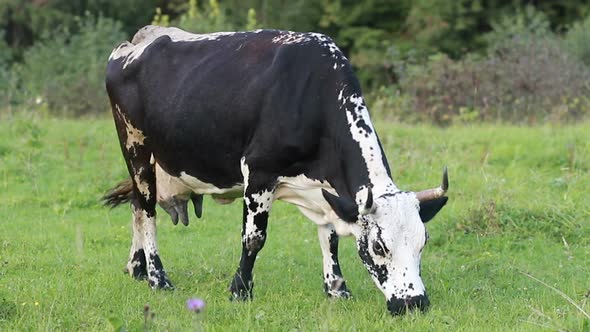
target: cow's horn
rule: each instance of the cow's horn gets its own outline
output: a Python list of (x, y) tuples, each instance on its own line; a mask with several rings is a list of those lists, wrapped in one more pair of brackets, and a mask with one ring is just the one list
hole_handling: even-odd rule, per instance
[(433, 189), (424, 190), (416, 193), (416, 196), (419, 201), (422, 202), (430, 201), (444, 196), (448, 189), (449, 184), (448, 181), (448, 173), (446, 165), (443, 172), (442, 184), (438, 187)]
[(374, 210), (374, 205), (372, 192), (370, 188), (367, 188), (367, 197), (365, 203), (361, 206), (359, 206), (359, 213), (362, 215), (367, 215), (373, 213), (375, 209)]

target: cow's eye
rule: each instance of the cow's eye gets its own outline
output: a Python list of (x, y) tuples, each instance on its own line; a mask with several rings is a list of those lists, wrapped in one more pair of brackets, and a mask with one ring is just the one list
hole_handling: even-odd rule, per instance
[(381, 243), (376, 241), (373, 245), (373, 252), (377, 255), (381, 256), (385, 256), (385, 250), (382, 245)]

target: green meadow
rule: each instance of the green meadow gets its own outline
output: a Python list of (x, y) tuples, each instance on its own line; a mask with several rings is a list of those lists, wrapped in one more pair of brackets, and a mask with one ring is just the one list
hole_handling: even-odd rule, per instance
[[(321, 254), (314, 224), (289, 205), (277, 201), (270, 215), (267, 244), (260, 254), (255, 270), (254, 301), (243, 303), (229, 302), (228, 286), (240, 256), (241, 204), (221, 205), (206, 197), (201, 220), (191, 215), (190, 226), (174, 226), (164, 212), (159, 209), (158, 240), (163, 263), (176, 289), (172, 291), (156, 291), (122, 273), (131, 244), (131, 212), (127, 206), (110, 210), (101, 206), (100, 195), (127, 176), (111, 118), (72, 120), (28, 116), (24, 114), (3, 117), (0, 122), (0, 331), (143, 331), (147, 330), (178, 331), (198, 330), (215, 331), (527, 331), (551, 330), (590, 331), (590, 125), (523, 127), (500, 125), (453, 126), (445, 128), (376, 123), (397, 185), (406, 191), (438, 186), (444, 165), (448, 165), (450, 182), (449, 203), (427, 227), (431, 237), (422, 255), (422, 276), (431, 300), (430, 310), (397, 317), (389, 316), (382, 293), (376, 288), (357, 255), (353, 238), (341, 240), (341, 265), (353, 298), (348, 300), (332, 300), (323, 295)], [(206, 309), (198, 315), (186, 309), (187, 299), (196, 297), (206, 300)]]

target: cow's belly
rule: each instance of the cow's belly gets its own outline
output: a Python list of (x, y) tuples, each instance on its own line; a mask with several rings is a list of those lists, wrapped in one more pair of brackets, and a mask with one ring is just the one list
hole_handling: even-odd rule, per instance
[[(310, 179), (303, 175), (293, 177), (279, 177), (274, 199), (284, 201), (298, 207), (301, 213), (318, 225), (332, 224), (339, 235), (344, 236), (351, 234), (351, 229), (349, 225), (338, 217), (323, 197), (322, 188), (336, 195), (335, 190), (326, 182)], [(244, 189), (243, 184), (239, 184), (229, 188), (219, 188), (209, 183), (204, 182), (183, 172), (177, 177), (170, 175), (156, 163), (157, 199), (159, 203), (172, 203), (179, 200), (185, 202), (189, 200), (191, 193), (200, 194), (209, 194), (217, 203), (226, 204), (233, 202), (236, 198), (242, 198)]]
[(243, 191), (243, 184), (237, 184), (229, 188), (220, 188), (212, 184), (202, 181), (197, 178), (190, 175), (185, 172), (181, 172), (179, 177), (173, 176), (167, 173), (157, 162), (155, 166), (156, 171), (157, 193), (157, 198), (158, 202), (165, 202), (170, 201), (174, 198), (184, 200), (188, 200), (191, 193), (200, 194), (206, 194), (210, 195), (218, 202), (224, 204), (230, 203), (237, 198), (242, 197)]
[(330, 223), (335, 224), (340, 221), (324, 198), (322, 192), (322, 188), (336, 195), (335, 190), (326, 182), (310, 179), (303, 175), (293, 177), (280, 177), (275, 195), (275, 199), (284, 201), (292, 204), (298, 207), (303, 214), (315, 223), (319, 225), (324, 225)]

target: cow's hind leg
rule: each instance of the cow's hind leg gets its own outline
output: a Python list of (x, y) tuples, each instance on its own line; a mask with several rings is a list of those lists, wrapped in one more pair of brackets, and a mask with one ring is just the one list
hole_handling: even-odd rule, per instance
[(276, 184), (276, 178), (268, 177), (248, 169), (243, 158), (242, 163), (242, 172), (244, 176), (244, 192), (242, 240), (242, 252), (239, 266), (230, 285), (231, 299), (236, 300), (244, 300), (251, 299), (253, 286), (252, 273), (257, 254), (264, 246), (266, 239), (266, 232), (269, 213), (274, 197), (274, 193)]
[(127, 164), (128, 170), (133, 182), (133, 197), (132, 201), (133, 217), (133, 237), (129, 260), (127, 266), (127, 272), (137, 279), (147, 279), (150, 287), (164, 289), (173, 287), (167, 277), (158, 252), (156, 240), (156, 181), (155, 168), (151, 161), (151, 153), (148, 140), (144, 135), (142, 129), (134, 125), (133, 120), (128, 118), (118, 105), (114, 104), (113, 112), (122, 150)]
[(138, 280), (144, 280), (148, 278), (147, 271), (147, 265), (145, 255), (143, 248), (143, 235), (140, 228), (135, 220), (136, 219), (135, 208), (132, 207), (133, 211), (133, 217), (132, 221), (133, 235), (131, 248), (130, 250), (129, 259), (124, 272), (127, 273), (133, 277)]
[(318, 228), (318, 233), (320, 245), (322, 250), (323, 260), (324, 291), (329, 297), (342, 298), (346, 298), (350, 297), (350, 293), (347, 289), (339, 264), (338, 257), (338, 248), (339, 238), (332, 225), (320, 225)]

